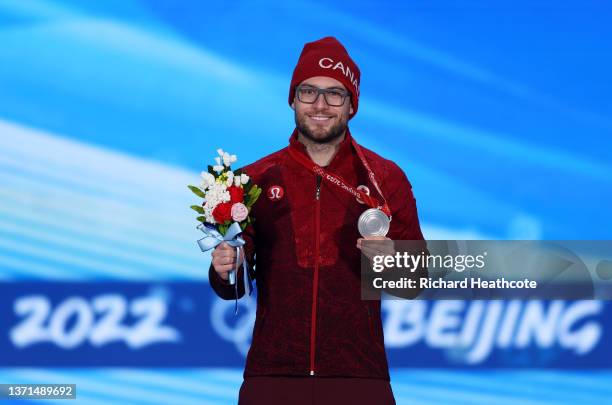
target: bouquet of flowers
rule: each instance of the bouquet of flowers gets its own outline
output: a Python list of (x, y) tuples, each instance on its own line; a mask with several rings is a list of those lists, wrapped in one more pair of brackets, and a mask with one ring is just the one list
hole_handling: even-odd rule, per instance
[(215, 157), (216, 165), (208, 167), (208, 172), (201, 172), (202, 182), (200, 187), (189, 185), (189, 189), (204, 201), (199, 205), (192, 205), (191, 208), (201, 215), (196, 218), (209, 228), (214, 228), (224, 237), (233, 223), (238, 223), (242, 231), (253, 221), (249, 214), (252, 207), (259, 197), (262, 190), (252, 182), (248, 175), (239, 170), (232, 171), (231, 164), (237, 161), (236, 155), (231, 155), (221, 149), (217, 149), (219, 156)]
[[(254, 184), (249, 177), (239, 169), (232, 172), (231, 164), (237, 161), (237, 157), (218, 148), (217, 152), (219, 156), (215, 157), (216, 165), (208, 165), (208, 172), (201, 172), (202, 184), (198, 187), (192, 185), (188, 186), (191, 191), (204, 201), (199, 205), (192, 205), (191, 208), (200, 214), (196, 219), (202, 223), (197, 226), (206, 236), (197, 241), (202, 251), (207, 251), (213, 249), (219, 244), (225, 241), (231, 246), (236, 248), (238, 258), (245, 242), (240, 235), (253, 220), (249, 214), (253, 205), (257, 200), (262, 192), (261, 188)], [(229, 273), (229, 283), (236, 285), (236, 270)], [(245, 260), (244, 278), (251, 284), (248, 278), (248, 271)]]

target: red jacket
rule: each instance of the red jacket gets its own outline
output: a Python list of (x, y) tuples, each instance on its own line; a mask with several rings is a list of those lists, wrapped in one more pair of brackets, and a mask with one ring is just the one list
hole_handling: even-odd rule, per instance
[[(356, 245), (359, 235), (357, 227), (358, 218), (367, 206), (357, 202), (353, 196), (326, 181), (317, 181), (318, 176), (294, 160), (288, 153), (288, 147), (308, 156), (295, 131), (287, 147), (245, 167), (245, 171), (264, 191), (253, 207), (254, 224), (245, 233), (247, 257), (251, 265), (256, 264), (257, 310), (252, 342), (247, 358), (244, 376), (278, 375), (377, 378), (389, 380), (388, 367), (385, 353), (379, 301), (362, 301), (360, 297), (360, 252)], [(392, 212), (392, 219), (388, 237), (395, 240), (422, 240), (415, 202), (408, 179), (397, 165), (362, 147), (365, 156), (373, 171)], [(340, 176), (352, 186), (367, 185), (371, 193), (380, 199), (351, 143), (351, 135), (348, 131), (333, 159), (325, 169)], [(221, 298), (235, 299), (234, 288), (226, 284), (211, 267), (209, 275), (211, 286)], [(280, 185), (284, 196), (276, 200), (267, 197), (268, 189)], [(240, 295), (245, 290), (241, 282), (239, 286)]]

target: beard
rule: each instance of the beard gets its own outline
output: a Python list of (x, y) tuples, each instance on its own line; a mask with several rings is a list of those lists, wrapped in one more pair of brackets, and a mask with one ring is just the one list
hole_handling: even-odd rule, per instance
[(341, 137), (345, 132), (347, 128), (347, 120), (340, 118), (340, 120), (326, 131), (323, 135), (316, 136), (313, 132), (306, 124), (306, 115), (299, 116), (296, 111), (294, 115), (296, 127), (301, 134), (306, 138), (313, 142), (320, 144), (324, 144), (329, 143)]

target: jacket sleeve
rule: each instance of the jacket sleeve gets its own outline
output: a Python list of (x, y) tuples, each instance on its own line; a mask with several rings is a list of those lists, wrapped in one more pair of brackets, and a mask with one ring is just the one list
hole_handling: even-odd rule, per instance
[(420, 227), (417, 210), (416, 201), (413, 195), (412, 187), (405, 174), (396, 164), (392, 163), (388, 173), (387, 190), (393, 190), (389, 196), (385, 196), (392, 214), (392, 219), (389, 232), (388, 237), (394, 240), (423, 240), (424, 238)]
[[(219, 276), (211, 263), (209, 270), (209, 282), (212, 288), (219, 297), (226, 300), (231, 300), (236, 298), (236, 286), (230, 284)], [(253, 225), (249, 225), (242, 234), (242, 236), (245, 241), (245, 259), (248, 263), (249, 267), (249, 274), (253, 280), (255, 276), (254, 268), (255, 266), (255, 233)], [(237, 275), (237, 288), (238, 298), (241, 298), (245, 294), (244, 275), (244, 265), (241, 265), (238, 270)]]
[[(389, 232), (387, 236), (394, 241), (402, 240), (423, 241), (421, 245), (419, 242), (417, 252), (410, 252), (413, 254), (418, 254), (422, 251), (427, 253), (427, 247), (420, 226), (415, 198), (412, 191), (412, 187), (405, 174), (395, 163), (392, 163), (389, 173), (387, 189), (393, 191), (386, 199), (392, 214), (392, 218)], [(415, 280), (417, 286), (420, 284), (418, 279), (428, 277), (428, 272), (427, 267), (421, 266), (413, 272), (409, 272), (397, 271), (397, 269), (391, 269), (387, 279), (398, 279), (402, 277), (407, 277)], [(422, 289), (418, 287), (408, 290), (403, 290), (400, 294), (389, 292), (399, 297), (411, 299), (416, 297), (421, 293)]]

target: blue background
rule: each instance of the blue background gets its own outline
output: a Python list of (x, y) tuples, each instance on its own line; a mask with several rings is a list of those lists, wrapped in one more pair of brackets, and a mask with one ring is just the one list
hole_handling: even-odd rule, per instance
[[(4, 291), (25, 292), (36, 282), (80, 281), (91, 287), (78, 291), (49, 284), (45, 294), (57, 301), (77, 293), (89, 298), (102, 282), (118, 283), (109, 289), (132, 299), (129, 283), (206, 282), (209, 258), (197, 250), (194, 216), (188, 206), (196, 201), (184, 185), (199, 183), (198, 172), (211, 163), (218, 146), (237, 155), (242, 166), (285, 146), (294, 122), (287, 101), (289, 78), (304, 43), (332, 34), (343, 42), (362, 71), (360, 109), (349, 125), (357, 141), (400, 164), (413, 184), (425, 236), (430, 239), (610, 239), (612, 176), (611, 30), (612, 5), (604, 1), (444, 1), (428, 2), (356, 1), (349, 4), (313, 1), (237, 1), (228, 3), (110, 0), (100, 2), (0, 0), (0, 279)], [(546, 350), (531, 345), (522, 352), (528, 359), (521, 369), (508, 369), (501, 349), (483, 364), (463, 365), (434, 347), (389, 348), (393, 388), (399, 403), (597, 403), (610, 394), (610, 355), (597, 355), (609, 341), (612, 319), (607, 304), (595, 320), (604, 332), (596, 348), (581, 356), (557, 350), (562, 360), (543, 370)], [(76, 382), (81, 403), (234, 403), (241, 378), (243, 339), (230, 344), (212, 324), (215, 301), (205, 283), (196, 310), (203, 313), (200, 324), (184, 329), (202, 338), (201, 347), (216, 345), (229, 354), (227, 364), (212, 361), (167, 368), (111, 368), (64, 368), (62, 362), (34, 368), (27, 366), (27, 353), (2, 345), (0, 382)], [(4, 301), (0, 316), (3, 334), (16, 323), (11, 301)], [(250, 307), (246, 306), (233, 334), (248, 335)], [(429, 361), (412, 363), (428, 369), (406, 368), (416, 352)], [(8, 358), (24, 358), (20, 367), (8, 367)], [(169, 312), (168, 322), (181, 324), (179, 313)], [(83, 346), (74, 353), (87, 354)]]

